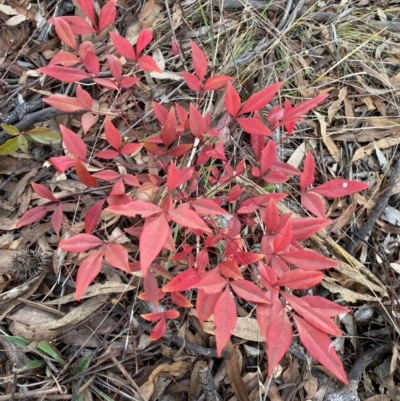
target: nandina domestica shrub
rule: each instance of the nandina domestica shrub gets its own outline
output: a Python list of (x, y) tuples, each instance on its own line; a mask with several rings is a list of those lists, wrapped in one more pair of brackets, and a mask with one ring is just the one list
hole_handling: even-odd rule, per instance
[[(59, 173), (74, 171), (78, 180), (89, 188), (97, 188), (100, 182), (111, 183), (109, 193), (91, 206), (82, 218), (84, 233), (74, 231), (72, 236), (61, 239), (58, 246), (65, 251), (81, 253), (90, 251), (81, 262), (76, 277), (76, 299), (80, 300), (88, 287), (100, 272), (103, 259), (110, 265), (127, 273), (142, 271), (143, 289), (140, 298), (156, 306), (162, 302), (163, 310), (142, 315), (144, 319), (156, 323), (151, 335), (154, 340), (162, 337), (167, 328), (167, 320), (180, 318), (179, 308), (195, 308), (197, 317), (202, 324), (213, 315), (218, 356), (233, 333), (237, 318), (236, 301), (250, 304), (254, 310), (261, 332), (267, 344), (268, 371), (270, 375), (288, 350), (295, 330), (308, 352), (342, 382), (348, 381), (340, 359), (332, 346), (330, 336), (341, 336), (341, 331), (331, 318), (350, 311), (344, 307), (309, 292), (303, 297), (304, 291), (320, 283), (324, 276), (322, 271), (340, 265), (337, 261), (303, 247), (302, 242), (332, 222), (326, 218), (324, 197), (333, 198), (342, 197), (366, 189), (369, 185), (344, 179), (334, 179), (315, 186), (315, 164), (311, 151), (307, 152), (302, 171), (278, 159), (276, 142), (272, 138), (272, 132), (284, 126), (289, 135), (303, 115), (325, 100), (327, 95), (323, 94), (293, 106), (286, 100), (284, 107), (274, 106), (268, 114), (268, 126), (261, 120), (260, 111), (270, 103), (284, 83), (277, 82), (253, 94), (243, 103), (233, 84), (234, 77), (224, 75), (208, 76), (208, 59), (194, 40), (190, 42), (194, 73), (184, 72), (182, 76), (188, 88), (198, 96), (187, 108), (177, 103), (168, 108), (154, 101), (153, 110), (160, 129), (140, 138), (125, 118), (125, 109), (116, 107), (112, 99), (130, 99), (140, 117), (142, 113), (132, 89), (142, 80), (143, 72), (162, 72), (151, 55), (145, 53), (153, 38), (152, 30), (145, 29), (140, 32), (135, 45), (115, 32), (101, 38), (107, 51), (103, 68), (92, 43), (83, 41), (79, 46), (75, 37), (90, 33), (100, 35), (116, 18), (115, 0), (109, 1), (96, 17), (92, 0), (77, 0), (87, 20), (77, 17), (57, 17), (50, 20), (66, 49), (55, 56), (47, 67), (39, 68), (39, 72), (66, 83), (78, 82), (75, 97), (55, 94), (43, 100), (48, 104), (65, 112), (82, 112), (80, 134), (65, 126), (60, 127), (66, 154), (50, 158), (50, 162)], [(130, 261), (128, 250), (116, 241), (106, 241), (96, 234), (103, 210), (127, 218), (132, 226), (125, 229), (139, 248), (139, 260)], [(17, 225), (21, 226), (36, 222), (52, 212), (51, 224), (58, 235), (64, 227), (63, 200), (57, 198), (46, 186), (35, 183), (32, 188), (39, 196), (47, 199), (46, 204), (32, 208), (22, 216)], [(280, 214), (278, 206), (289, 194), (285, 182), (290, 182), (290, 196), (298, 198), (306, 210), (316, 217), (293, 218), (292, 213)], [(204, 108), (209, 92), (225, 90), (224, 111), (215, 122)], [(85, 139), (96, 122), (103, 117), (103, 149), (89, 148)], [(240, 142), (251, 158), (239, 157), (232, 153), (226, 135), (235, 131), (244, 133)], [(270, 192), (253, 194), (246, 184), (251, 173), (254, 182), (268, 184)], [(109, 102), (109, 108), (100, 107), (89, 91), (93, 84)], [(134, 168), (131, 157), (139, 152), (146, 156), (149, 164)], [(135, 140), (124, 142), (118, 127), (122, 124)], [(146, 199), (126, 194), (131, 186), (139, 193), (154, 194)], [(242, 236), (247, 226), (256, 234), (251, 242)], [(196, 290), (193, 305), (184, 294), (189, 290)], [(160, 289), (160, 277), (168, 281)], [(124, 75), (125, 65), (129, 66), (130, 74)], [(278, 186), (284, 192), (273, 192)], [(143, 127), (149, 129), (142, 116)]]

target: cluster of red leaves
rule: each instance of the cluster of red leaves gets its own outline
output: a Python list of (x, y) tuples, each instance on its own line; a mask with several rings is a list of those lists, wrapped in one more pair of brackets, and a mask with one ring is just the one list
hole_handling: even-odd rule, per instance
[[(340, 336), (341, 332), (331, 318), (349, 310), (318, 296), (296, 296), (294, 292), (316, 286), (323, 278), (322, 270), (338, 266), (338, 262), (311, 250), (305, 250), (300, 243), (331, 223), (326, 217), (323, 197), (342, 197), (367, 188), (367, 184), (337, 178), (321, 185), (312, 186), (315, 178), (315, 164), (311, 152), (307, 153), (302, 171), (278, 160), (275, 142), (271, 139), (272, 131), (284, 126), (289, 134), (302, 116), (325, 99), (327, 95), (321, 95), (292, 107), (287, 100), (284, 107), (273, 107), (268, 116), (269, 128), (261, 119), (259, 113), (275, 96), (283, 83), (273, 84), (252, 95), (243, 103), (233, 85), (233, 76), (216, 76), (207, 78), (208, 60), (197, 44), (190, 42), (195, 74), (181, 73), (190, 90), (200, 93), (225, 88), (225, 113), (215, 125), (209, 113), (202, 114), (201, 105), (191, 104), (188, 112), (178, 104), (168, 109), (155, 102), (154, 113), (161, 127), (160, 132), (140, 142), (122, 145), (120, 134), (109, 116), (105, 116), (104, 137), (111, 148), (98, 152), (94, 158), (109, 159), (142, 151), (148, 152), (165, 172), (165, 178), (147, 174), (136, 175), (105, 169), (91, 175), (86, 167), (94, 160), (89, 160), (87, 147), (83, 139), (67, 127), (59, 126), (69, 155), (50, 158), (50, 162), (59, 173), (74, 168), (80, 182), (90, 187), (97, 187), (97, 180), (113, 182), (110, 194), (90, 208), (84, 220), (85, 232), (60, 241), (59, 247), (70, 252), (90, 252), (80, 265), (76, 279), (76, 296), (78, 300), (100, 272), (103, 258), (109, 264), (128, 273), (141, 270), (144, 280), (144, 290), (140, 297), (156, 306), (162, 300), (169, 300), (179, 307), (193, 307), (184, 295), (185, 291), (197, 289), (196, 312), (201, 323), (214, 316), (217, 351), (220, 356), (235, 327), (237, 316), (234, 296), (254, 305), (259, 326), (268, 346), (268, 371), (270, 375), (289, 348), (293, 337), (293, 323), (302, 342), (312, 356), (346, 384), (347, 379), (340, 359), (333, 348), (329, 336)], [(99, 33), (116, 18), (115, 1), (108, 1), (96, 18), (92, 0), (77, 0), (89, 21), (76, 17), (58, 17), (51, 20), (59, 37), (74, 52), (64, 51), (55, 56), (48, 67), (40, 68), (40, 72), (65, 82), (92, 80), (103, 90), (118, 91), (128, 90), (140, 80), (135, 76), (123, 76), (121, 60), (112, 53), (107, 55), (108, 67), (114, 79), (99, 78), (99, 61), (91, 44), (87, 42), (77, 45), (75, 35)], [(293, 218), (290, 213), (280, 215), (276, 204), (288, 195), (276, 192), (246, 198), (244, 189), (233, 180), (245, 172), (245, 159), (232, 168), (226, 156), (220, 133), (233, 124), (250, 135), (251, 144), (258, 163), (252, 167), (252, 174), (270, 184), (282, 183), (297, 175), (299, 179), (298, 195), (304, 207), (317, 217)], [(108, 204), (106, 211), (135, 219), (136, 224), (124, 231), (139, 241), (140, 261), (129, 262), (127, 250), (121, 245), (113, 242), (105, 242), (92, 234), (99, 221), (104, 202)], [(142, 30), (134, 47), (118, 34), (110, 33), (111, 40), (118, 54), (135, 64), (139, 70), (159, 70), (151, 56), (141, 55), (153, 37), (150, 30)], [(33, 191), (50, 202), (27, 211), (18, 222), (18, 227), (40, 220), (53, 209), (51, 221), (56, 234), (60, 232), (63, 217), (62, 204), (44, 185), (33, 184)], [(45, 101), (55, 107), (67, 111), (88, 110), (81, 120), (85, 134), (93, 122), (92, 113), (102, 114), (93, 109), (93, 98), (78, 85), (75, 98), (58, 95), (49, 96)], [(212, 158), (217, 162), (211, 169), (210, 182), (233, 182), (228, 192), (212, 198), (196, 196), (200, 180), (200, 168)], [(125, 194), (125, 187), (151, 185), (158, 187), (165, 184), (166, 192), (159, 204), (133, 200)], [(151, 339), (162, 338), (167, 326), (167, 319), (179, 318), (178, 310), (164, 307), (164, 311), (142, 315), (145, 320), (156, 322)], [(260, 253), (248, 251), (242, 238), (243, 224), (257, 226), (262, 233)], [(155, 260), (163, 249), (171, 252), (170, 260), (180, 262), (173, 275)], [(185, 227), (185, 239), (194, 234), (202, 245), (201, 251), (185, 242), (176, 243), (175, 228)], [(179, 162), (191, 149), (196, 139), (201, 143), (194, 165), (185, 167)], [(182, 134), (191, 135), (192, 143), (181, 143)], [(168, 281), (161, 289), (157, 277), (162, 277)], [(209, 258), (218, 253), (218, 264)], [(251, 218), (255, 214), (261, 218)]]

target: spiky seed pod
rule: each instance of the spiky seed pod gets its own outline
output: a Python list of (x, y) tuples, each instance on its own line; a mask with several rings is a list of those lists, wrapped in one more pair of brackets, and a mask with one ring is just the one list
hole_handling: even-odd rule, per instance
[(49, 255), (38, 248), (34, 249), (8, 250), (0, 250), (0, 273), (4, 273), (9, 275), (14, 284), (21, 284), (38, 276), (49, 266), (50, 260)]

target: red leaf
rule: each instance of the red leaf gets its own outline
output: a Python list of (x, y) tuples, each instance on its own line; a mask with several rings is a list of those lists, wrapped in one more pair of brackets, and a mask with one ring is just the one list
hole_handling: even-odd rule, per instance
[(283, 253), (279, 255), (280, 257), (288, 263), (295, 265), (295, 266), (305, 270), (319, 270), (328, 269), (340, 265), (340, 262), (334, 260), (326, 257), (316, 252), (309, 250), (297, 250)]
[(224, 261), (223, 261), (218, 265), (220, 270), (221, 274), (227, 278), (230, 278), (236, 280), (240, 280), (244, 279), (238, 265), (235, 261), (230, 260), (226, 260)]
[(266, 230), (270, 233), (275, 232), (278, 230), (280, 222), (278, 209), (274, 200), (272, 198), (264, 212), (263, 221), (266, 226)]
[(165, 315), (167, 317), (165, 318), (172, 319), (177, 319), (180, 315), (180, 313), (176, 310), (171, 309), (167, 311)]
[(308, 150), (304, 164), (303, 171), (299, 177), (300, 181), (300, 187), (303, 191), (304, 190), (308, 187), (314, 182), (315, 178), (315, 166), (314, 159), (311, 152), (309, 151)]
[[(288, 133), (288, 135), (290, 135), (295, 127), (296, 121), (292, 121), (290, 122), (286, 122), (284, 125)], [(288, 99), (285, 99), (285, 107), (283, 111), (283, 114), (288, 114), (292, 108), (292, 106)]]
[(234, 292), (240, 297), (248, 301), (255, 303), (269, 303), (266, 299), (265, 294), (253, 283), (249, 281), (245, 280), (239, 280), (237, 281), (230, 282), (230, 285)]
[(94, 4), (93, 0), (77, 0), (84, 14), (88, 17), (91, 22), (95, 25), (96, 21), (95, 19), (94, 8)]
[(32, 186), (36, 194), (37, 194), (41, 197), (45, 198), (52, 201), (59, 202), (60, 202), (53, 194), (48, 188), (40, 184), (32, 183), (31, 184)]
[(49, 19), (50, 24), (51, 23), (55, 23), (53, 21), (57, 19), (63, 19), (70, 27), (75, 35), (83, 35), (92, 33), (96, 33), (96, 30), (90, 25), (82, 18), (75, 16), (64, 16), (62, 17), (58, 17)]
[(181, 74), (189, 88), (193, 91), (196, 92), (200, 92), (201, 90), (201, 83), (197, 76), (194, 75), (190, 73), (182, 72)]
[(161, 126), (164, 125), (168, 117), (169, 112), (168, 111), (166, 108), (157, 102), (154, 101), (152, 104), (153, 106), (154, 113), (158, 121)]
[(303, 296), (301, 299), (309, 304), (313, 308), (318, 310), (325, 315), (331, 317), (336, 316), (342, 314), (350, 313), (351, 311), (350, 309), (346, 308), (326, 299), (319, 296), (313, 296)]
[(127, 59), (134, 60), (136, 61), (137, 58), (134, 50), (131, 44), (130, 44), (128, 40), (117, 34), (113, 32), (110, 32), (110, 36), (116, 50), (119, 54)]
[(61, 227), (63, 218), (63, 214), (62, 205), (60, 202), (57, 207), (55, 209), (52, 215), (51, 219), (51, 223), (56, 235), (60, 235), (59, 234)]
[(227, 87), (225, 94), (225, 102), (224, 100), (225, 107), (228, 112), (231, 116), (236, 117), (239, 111), (241, 103), (239, 95), (236, 91), (231, 82), (228, 82)]
[(118, 83), (121, 79), (122, 73), (122, 65), (120, 61), (116, 56), (109, 54), (106, 55), (110, 71), (112, 75), (116, 80)]
[(318, 194), (311, 192), (306, 192), (301, 194), (301, 204), (309, 211), (318, 217), (323, 218), (327, 217), (326, 216), (325, 211), (325, 205), (322, 197)]
[(235, 328), (237, 317), (236, 306), (233, 298), (230, 291), (228, 286), (221, 295), (216, 303), (214, 311), (214, 322), (216, 325), (215, 333), (217, 346), (217, 355), (221, 357), (223, 349), (230, 338)]
[(147, 202), (141, 201), (132, 201), (127, 204), (122, 205), (110, 206), (104, 210), (112, 211), (111, 212), (129, 217), (134, 217), (139, 214), (143, 217), (148, 217), (163, 211), (162, 209), (155, 205)]
[(130, 155), (135, 153), (136, 154), (143, 146), (143, 144), (139, 143), (128, 143), (121, 149), (121, 153), (123, 154)]
[(190, 105), (189, 124), (190, 130), (194, 136), (202, 141), (203, 141), (203, 135), (206, 133), (207, 129), (205, 119), (198, 110), (191, 102)]
[(315, 107), (319, 104), (329, 96), (328, 94), (321, 94), (312, 99), (302, 102), (294, 107), (290, 109), (285, 109), (284, 116), (280, 124), (281, 126), (290, 122), (300, 120), (302, 115), (308, 113), (311, 109)]
[(291, 242), (292, 238), (292, 224), (291, 219), (289, 219), (281, 230), (280, 235), (275, 235), (273, 244), (274, 254), (282, 252), (286, 249), (287, 249)]
[(174, 107), (171, 107), (166, 120), (162, 128), (161, 135), (164, 144), (167, 148), (174, 142), (177, 137), (177, 127), (176, 122), (175, 111)]
[(174, 304), (179, 306), (182, 307), (193, 307), (193, 305), (187, 300), (185, 296), (178, 292), (173, 292), (169, 295), (171, 295), (171, 299)]
[(214, 313), (215, 306), (222, 292), (220, 292), (213, 294), (206, 294), (203, 290), (199, 289), (197, 293), (196, 308), (197, 316), (202, 326), (207, 319)]
[(268, 375), (271, 376), (273, 371), (288, 350), (291, 344), (293, 335), (292, 326), (283, 306), (280, 302), (278, 303), (274, 303), (271, 308), (271, 323), (268, 330)]
[(48, 65), (51, 66), (59, 64), (65, 67), (72, 67), (80, 62), (80, 60), (78, 57), (71, 53), (66, 51), (61, 51), (55, 55), (51, 60)]
[(86, 234), (79, 234), (73, 237), (64, 239), (59, 242), (59, 248), (71, 252), (84, 252), (104, 244), (102, 240), (92, 235)]
[(272, 140), (271, 139), (265, 147), (261, 154), (260, 162), (261, 168), (261, 173), (263, 174), (268, 170), (269, 170), (276, 159), (277, 151), (275, 141)]
[(76, 291), (75, 296), (77, 301), (80, 300), (84, 292), (93, 281), (100, 272), (102, 266), (103, 250), (99, 250), (92, 253), (83, 261), (79, 267), (77, 274), (76, 281)]
[(166, 328), (166, 321), (164, 315), (154, 327), (149, 337), (151, 339), (149, 340), (155, 341), (159, 339), (165, 334)]
[(200, 198), (191, 202), (191, 205), (200, 216), (217, 215), (228, 215), (231, 214), (216, 204), (213, 200), (205, 198)]
[(193, 229), (197, 229), (202, 231), (208, 234), (212, 234), (212, 231), (206, 223), (201, 219), (197, 213), (192, 210), (183, 208), (184, 207), (180, 206), (176, 209), (171, 209), (168, 213), (172, 220), (178, 224), (182, 226), (187, 227)]
[(146, 320), (149, 321), (154, 322), (159, 320), (165, 316), (165, 313), (163, 312), (152, 312), (154, 313), (142, 314), (141, 313), (141, 317)]
[(94, 230), (98, 223), (99, 222), (104, 201), (100, 201), (100, 202), (95, 203), (86, 213), (84, 224), (86, 233), (89, 234)]
[(244, 118), (237, 118), (236, 120), (240, 126), (243, 130), (244, 131), (250, 134), (255, 135), (272, 136), (271, 132), (259, 119), (251, 117), (248, 117)]
[(119, 152), (115, 150), (110, 149), (106, 149), (95, 154), (95, 156), (101, 158), (109, 160), (113, 159), (119, 155)]
[(98, 178), (104, 181), (111, 181), (116, 180), (120, 178), (120, 174), (117, 172), (113, 170), (103, 170), (103, 171), (93, 174), (93, 177)]
[(331, 220), (324, 218), (304, 217), (306, 218), (300, 218), (292, 219), (292, 240), (304, 240), (310, 237), (318, 232), (328, 225), (332, 224)]
[(348, 380), (341, 361), (335, 350), (329, 337), (323, 332), (317, 329), (299, 317), (294, 316), (294, 318), (299, 334), (300, 339), (312, 357), (328, 369), (331, 373), (345, 384), (348, 385)]
[(119, 150), (121, 143), (121, 139), (120, 134), (116, 127), (114, 126), (109, 117), (110, 116), (106, 116), (105, 121), (105, 134), (107, 142), (111, 145), (114, 149)]
[(195, 288), (197, 284), (202, 278), (197, 269), (190, 268), (180, 273), (162, 288), (162, 292), (177, 292), (186, 291), (192, 288)]
[(319, 330), (323, 331), (325, 333), (337, 336), (341, 336), (342, 332), (330, 318), (317, 310), (311, 307), (308, 303), (304, 301), (300, 298), (282, 291), (281, 295), (285, 298), (292, 308), (308, 322), (312, 325)]
[(126, 89), (130, 88), (136, 84), (140, 81), (140, 79), (135, 77), (123, 77), (121, 80), (121, 87)]
[(16, 228), (18, 228), (31, 223), (41, 220), (47, 213), (50, 209), (52, 205), (48, 206), (41, 206), (35, 207), (31, 209), (24, 213), (24, 214), (16, 223)]
[(168, 171), (167, 180), (167, 186), (169, 191), (171, 191), (179, 185), (177, 185), (178, 179), (178, 171), (173, 161), (171, 161), (171, 163), (170, 167)]
[(82, 88), (81, 85), (78, 85), (76, 91), (77, 98), (80, 103), (84, 106), (85, 109), (90, 111), (92, 108), (93, 100), (89, 93)]
[(152, 222), (146, 221), (144, 227), (139, 240), (140, 260), (141, 268), (143, 276), (145, 276), (151, 264), (157, 256), (165, 244), (166, 240), (167, 240), (170, 229), (164, 215), (160, 215), (162, 216), (155, 218)]
[(207, 91), (217, 90), (227, 85), (227, 83), (233, 81), (233, 77), (222, 75), (212, 77), (208, 78), (204, 86), (204, 90)]
[(215, 147), (214, 148), (214, 149), (207, 152), (207, 155), (214, 158), (222, 160), (227, 161), (227, 160), (224, 149), (224, 145), (222, 141), (219, 141)]
[(89, 51), (86, 51), (84, 56), (82, 59), (82, 61), (85, 67), (89, 72), (95, 76), (98, 76), (100, 69), (100, 65), (99, 61), (97, 57), (93, 52), (88, 50)]
[(94, 82), (103, 87), (107, 89), (114, 90), (119, 90), (119, 87), (113, 80), (104, 78), (93, 78)]
[(278, 82), (268, 86), (264, 89), (254, 94), (248, 98), (241, 109), (240, 114), (257, 111), (261, 109), (267, 105), (273, 98), (284, 83), (285, 82)]
[(56, 170), (62, 173), (69, 168), (77, 163), (78, 162), (74, 159), (68, 156), (61, 156), (59, 157), (53, 157), (49, 159), (49, 160)]
[(312, 287), (322, 281), (324, 274), (318, 271), (307, 271), (299, 269), (294, 270), (287, 271), (282, 275), (276, 285), (278, 286), (282, 286), (290, 288), (294, 290), (303, 289), (307, 289)]
[(208, 66), (208, 61), (204, 53), (200, 48), (194, 41), (190, 40), (191, 50), (192, 54), (192, 58), (195, 72), (200, 81), (203, 81), (207, 72)]
[(104, 245), (104, 257), (107, 263), (112, 266), (116, 268), (124, 271), (130, 274), (130, 270), (128, 262), (128, 253), (125, 247), (120, 244), (111, 242)]
[(332, 198), (336, 198), (346, 196), (369, 188), (369, 184), (358, 181), (349, 180), (345, 179), (335, 179), (313, 188), (312, 191), (321, 195)]
[(91, 75), (84, 71), (79, 69), (65, 67), (55, 66), (50, 66), (48, 67), (42, 67), (37, 69), (37, 71), (57, 79), (64, 82), (71, 83), (75, 83), (81, 80), (91, 78)]
[(79, 181), (88, 187), (92, 187), (94, 188), (98, 187), (96, 179), (90, 175), (87, 169), (81, 162), (77, 162), (75, 165), (75, 170), (77, 174)]
[(158, 284), (157, 280), (154, 275), (151, 271), (148, 271), (146, 275), (144, 276), (144, 280), (143, 284), (144, 286), (144, 290), (148, 298), (148, 301), (153, 305), (156, 310), (157, 308), (159, 297), (159, 291)]
[(82, 104), (78, 99), (73, 97), (69, 97), (65, 95), (59, 94), (55, 95), (52, 95), (47, 98), (43, 99), (43, 101), (51, 106), (52, 106), (59, 110), (69, 112), (74, 112), (82, 110), (85, 110), (85, 108)]
[(115, 6), (116, 0), (109, 0), (100, 11), (99, 22), (99, 30), (98, 28), (99, 33), (104, 29), (111, 25), (115, 20), (116, 16), (116, 11)]
[(52, 19), (52, 21), (53, 25), (54, 24), (57, 35), (60, 39), (63, 42), (68, 46), (76, 50), (78, 49), (74, 34), (70, 26), (64, 19), (60, 18), (56, 18)]
[(220, 293), (227, 284), (227, 280), (219, 275), (220, 274), (214, 274), (216, 273), (212, 272), (203, 277), (200, 282), (196, 284), (196, 288), (203, 290), (206, 294)]
[(234, 261), (240, 265), (248, 265), (257, 262), (265, 257), (265, 255), (261, 253), (246, 252), (242, 252), (237, 250), (235, 250), (231, 257)]
[(153, 57), (146, 55), (140, 57), (137, 61), (138, 64), (141, 69), (145, 71), (151, 71), (161, 73), (163, 72), (159, 67), (153, 58)]
[(151, 42), (153, 38), (153, 34), (151, 30), (149, 29), (143, 29), (139, 34), (137, 41), (136, 48), (137, 52), (137, 56), (139, 56), (147, 45)]
[(82, 160), (86, 160), (86, 156), (87, 150), (86, 146), (82, 139), (75, 133), (66, 127), (60, 124), (60, 128), (64, 143), (70, 153), (78, 157)]

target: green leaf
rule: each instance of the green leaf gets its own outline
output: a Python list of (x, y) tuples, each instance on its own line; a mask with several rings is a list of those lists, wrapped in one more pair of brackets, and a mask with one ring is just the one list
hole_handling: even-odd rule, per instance
[(50, 145), (61, 141), (61, 135), (56, 132), (48, 128), (44, 127), (38, 127), (26, 132), (25, 136), (26, 136), (32, 141), (46, 145)]
[(18, 345), (24, 346), (28, 346), (30, 343), (31, 342), (21, 337), (16, 336), (0, 335), (0, 337), (12, 342)]
[(19, 149), (25, 153), (28, 153), (28, 143), (25, 137), (21, 135), (17, 137), (17, 142), (19, 146)]
[(3, 145), (0, 146), (0, 155), (7, 155), (11, 154), (15, 152), (19, 149), (18, 141), (18, 137), (16, 137), (6, 141)]
[(91, 356), (87, 355), (81, 361), (78, 366), (78, 373), (83, 373), (86, 369), (90, 361), (90, 357)]
[(43, 342), (40, 343), (37, 348), (45, 353), (51, 357), (56, 361), (65, 366), (67, 364), (66, 363), (62, 358), (58, 351), (54, 348), (48, 343), (43, 341)]
[(45, 361), (41, 360), (32, 360), (23, 367), (22, 370), (27, 370), (39, 368), (45, 365)]
[(2, 122), (1, 126), (4, 131), (9, 135), (14, 136), (16, 136), (20, 134), (19, 130), (13, 126), (3, 123)]

